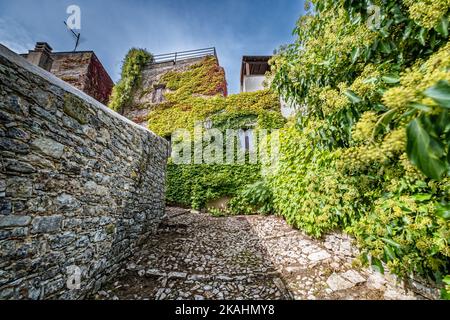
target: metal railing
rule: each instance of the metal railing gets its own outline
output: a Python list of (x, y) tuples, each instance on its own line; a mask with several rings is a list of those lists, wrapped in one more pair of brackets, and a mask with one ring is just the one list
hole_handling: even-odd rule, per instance
[(209, 56), (215, 56), (217, 60), (217, 53), (215, 47), (208, 48), (193, 50), (178, 52), (164, 54), (156, 55), (153, 57), (154, 59), (153, 63), (174, 62), (172, 63), (176, 64), (178, 60), (179, 61), (194, 58), (199, 58)]

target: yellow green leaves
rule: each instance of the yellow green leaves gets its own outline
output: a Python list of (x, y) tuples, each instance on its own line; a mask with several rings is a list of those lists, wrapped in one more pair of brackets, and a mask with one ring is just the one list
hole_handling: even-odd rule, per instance
[(280, 114), (280, 103), (277, 95), (268, 90), (232, 95), (225, 97), (219, 95), (212, 97), (204, 97), (180, 95), (174, 93), (166, 94), (166, 98), (173, 104), (162, 109), (156, 109), (150, 112), (148, 117), (149, 129), (158, 134), (163, 136), (170, 135), (175, 129), (184, 128), (192, 131), (196, 121), (204, 121), (208, 118), (212, 119), (215, 127), (232, 128), (239, 129), (238, 124), (244, 124), (244, 126), (257, 121), (264, 128), (271, 128), (272, 125), (278, 127), (282, 124), (282, 119), (272, 113), (274, 112)]
[[(281, 118), (280, 103), (278, 95), (269, 90), (263, 90), (255, 92), (243, 93), (226, 96), (226, 82), (223, 69), (217, 64), (217, 60), (213, 57), (208, 57), (182, 71), (171, 71), (162, 76), (160, 82), (165, 84), (171, 91), (164, 94), (167, 102), (161, 109), (157, 106), (150, 111), (148, 117), (149, 129), (158, 134), (164, 136), (170, 135), (174, 130), (182, 128), (192, 130), (197, 121), (203, 122), (207, 119), (212, 120), (215, 128), (224, 129), (238, 129), (257, 122), (264, 128), (281, 127), (284, 123)], [(279, 117), (272, 113), (278, 113)]]
[(215, 57), (207, 57), (201, 61), (191, 66), (186, 70), (179, 72), (171, 71), (167, 73), (161, 78), (160, 82), (165, 84), (168, 89), (175, 91), (177, 99), (186, 98), (196, 94), (211, 96), (218, 94), (226, 95), (226, 83), (224, 71), (218, 64)]
[(450, 7), (450, 1), (446, 0), (404, 0), (403, 2), (409, 7), (408, 10), (411, 18), (418, 24), (423, 27), (427, 29), (431, 29), (441, 22), (443, 18), (448, 11)]
[(352, 140), (356, 143), (368, 144), (372, 142), (372, 138), (373, 132), (377, 123), (378, 118), (376, 113), (371, 111), (364, 113), (352, 131)]
[(282, 143), (282, 155), (275, 171), (267, 173), (273, 189), (275, 208), (292, 224), (316, 236), (336, 227), (344, 228), (358, 239), (359, 244), (371, 257), (371, 262), (379, 271), (383, 271), (385, 263), (390, 271), (400, 274), (418, 273), (438, 279), (450, 266), (448, 203), (450, 203), (449, 156), (450, 134), (450, 45), (447, 41), (449, 0), (406, 0), (402, 2), (391, 0), (376, 3), (381, 7), (380, 26), (369, 31), (365, 27), (367, 20), (367, 7), (374, 2), (363, 0), (336, 1), (317, 0), (315, 15), (302, 18), (296, 30), (298, 38), (295, 43), (282, 49), (278, 57), (274, 58), (274, 88), (294, 101), (306, 104), (308, 113), (297, 120), (297, 125), (286, 130)]
[(141, 71), (148, 62), (152, 61), (153, 57), (150, 53), (143, 49), (137, 49), (133, 48), (127, 53), (122, 67), (121, 80), (114, 87), (110, 98), (109, 107), (115, 111), (121, 112), (125, 105), (131, 101), (133, 93), (141, 78)]

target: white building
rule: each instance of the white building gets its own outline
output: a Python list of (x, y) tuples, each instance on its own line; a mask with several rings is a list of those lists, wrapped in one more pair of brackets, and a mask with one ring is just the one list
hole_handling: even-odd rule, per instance
[[(241, 77), (240, 81), (241, 85), (241, 92), (252, 92), (264, 89), (265, 74), (270, 70), (270, 66), (268, 62), (272, 57), (270, 56), (244, 56), (242, 60), (241, 73)], [(294, 105), (286, 103), (283, 99), (280, 99), (281, 108), (281, 112), (284, 117), (288, 118), (293, 115), (294, 115), (297, 109)]]

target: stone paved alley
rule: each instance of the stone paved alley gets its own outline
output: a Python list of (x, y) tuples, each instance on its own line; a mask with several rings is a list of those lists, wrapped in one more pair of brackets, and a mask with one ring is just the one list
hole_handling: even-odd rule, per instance
[(122, 269), (117, 279), (103, 288), (94, 298), (99, 299), (260, 299), (418, 299), (423, 297), (414, 295), (411, 291), (406, 291), (389, 276), (383, 276), (369, 269), (355, 269), (352, 265), (352, 261), (357, 253), (352, 245), (349, 237), (337, 234), (329, 235), (321, 240), (313, 239), (290, 227), (281, 218), (272, 216), (242, 216), (215, 218), (205, 214), (193, 213), (185, 209), (167, 208), (167, 217), (160, 227), (156, 237), (149, 240)]

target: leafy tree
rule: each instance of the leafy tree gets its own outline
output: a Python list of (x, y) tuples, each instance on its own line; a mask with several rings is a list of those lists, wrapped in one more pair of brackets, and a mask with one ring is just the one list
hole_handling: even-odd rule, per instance
[(381, 271), (387, 266), (399, 275), (419, 274), (440, 281), (450, 268), (450, 180), (449, 176), (450, 162), (450, 45), (448, 41), (448, 31), (450, 0), (389, 0), (372, 2), (363, 0), (314, 0), (312, 10), (300, 18), (294, 31), (296, 42), (281, 48), (272, 60), (272, 87), (286, 99), (306, 107), (305, 111), (283, 131), (281, 145), (281, 157), (276, 169), (268, 173), (275, 211), (285, 216), (290, 223), (317, 237), (337, 227), (343, 228), (356, 237), (363, 251), (362, 260), (370, 262)]

